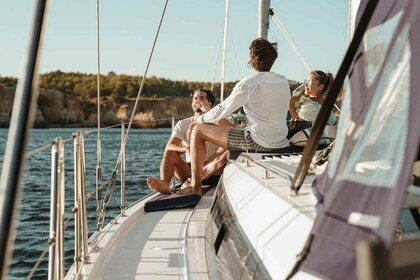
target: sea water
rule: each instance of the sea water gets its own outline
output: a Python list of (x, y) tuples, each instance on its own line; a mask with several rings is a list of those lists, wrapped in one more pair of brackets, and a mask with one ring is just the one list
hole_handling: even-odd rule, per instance
[[(50, 212), (51, 166), (51, 147), (47, 148), (26, 160), (18, 208), (19, 212), (19, 217), (13, 250), (13, 257), (10, 262), (8, 279), (26, 279), (43, 252), (47, 251), (32, 279), (46, 279), (48, 274), (48, 247)], [(126, 147), (126, 174), (125, 178), (126, 190), (126, 205), (129, 205), (150, 193), (145, 181), (148, 176), (158, 177), (160, 162), (163, 150), (170, 135), (171, 129), (130, 129)], [(72, 210), (74, 206), (73, 160), (73, 148), (72, 133), (83, 129), (55, 128), (57, 129), (32, 129), (27, 150), (32, 151), (36, 148), (51, 143), (54, 138), (59, 137), (66, 140), (65, 145), (65, 216), (68, 220), (65, 232), (65, 271), (69, 270), (74, 258), (74, 222)], [(88, 219), (89, 235), (93, 233), (96, 228), (95, 220), (97, 203), (95, 193), (97, 157), (97, 141), (98, 135), (96, 131), (86, 135), (84, 139), (86, 166), (86, 186), (88, 194), (93, 194), (88, 201)], [(103, 177), (103, 196), (107, 189), (109, 179), (116, 166), (121, 144), (121, 129), (114, 128), (101, 130), (101, 161)], [(119, 175), (116, 186), (106, 212), (105, 224), (119, 213), (121, 196)], [(0, 129), (0, 162), (3, 162), (8, 129)]]

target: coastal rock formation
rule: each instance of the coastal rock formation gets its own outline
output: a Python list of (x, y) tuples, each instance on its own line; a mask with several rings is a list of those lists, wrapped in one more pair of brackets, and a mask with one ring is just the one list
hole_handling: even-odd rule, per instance
[[(92, 102), (82, 102), (74, 95), (55, 90), (41, 89), (39, 94), (34, 127), (93, 127), (97, 125), (97, 106), (94, 99)], [(159, 127), (170, 127), (172, 118), (178, 119), (187, 117), (192, 115), (190, 99), (186, 97), (184, 98), (167, 97), (165, 98), (144, 98), (139, 101), (134, 118), (135, 126), (146, 128)], [(101, 122), (103, 126), (108, 126), (118, 124), (129, 121), (135, 104), (135, 100), (129, 100), (118, 106), (111, 103), (107, 102), (101, 106)], [(7, 127), (9, 126), (13, 103), (15, 88), (0, 85), (0, 127)]]
[(10, 121), (11, 114), (13, 103), (14, 96), (13, 92), (15, 92), (8, 87), (1, 85), (0, 86), (0, 127), (7, 127)]
[(38, 98), (38, 106), (40, 110), (42, 115), (46, 121), (50, 125), (63, 125), (83, 123), (85, 116), (82, 110), (80, 103), (74, 95), (68, 94), (55, 90), (48, 90), (42, 89)]
[[(6, 86), (0, 85), (0, 127), (8, 127), (9, 125), (12, 114), (12, 110), (13, 106), (15, 88)], [(45, 127), (47, 126), (42, 113), (37, 105), (35, 108), (35, 116), (34, 127)]]

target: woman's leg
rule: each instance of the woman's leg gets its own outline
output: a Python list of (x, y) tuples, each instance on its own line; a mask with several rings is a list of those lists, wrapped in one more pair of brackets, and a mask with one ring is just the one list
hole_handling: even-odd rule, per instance
[(215, 125), (213, 124), (197, 124), (193, 129), (191, 135), (190, 147), (191, 163), (191, 173), (192, 175), (190, 188), (185, 188), (178, 193), (196, 193), (202, 196), (201, 182), (202, 174), (203, 170), (204, 162), (206, 158), (206, 140), (213, 143), (224, 149), (227, 149), (228, 134), (231, 127)]

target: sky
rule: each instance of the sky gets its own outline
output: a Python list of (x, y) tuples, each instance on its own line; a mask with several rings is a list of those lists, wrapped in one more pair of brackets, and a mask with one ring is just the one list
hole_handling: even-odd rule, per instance
[[(147, 75), (161, 77), (172, 80), (215, 82), (221, 82), (224, 24), (226, 5), (226, 0), (169, 0), (156, 46)], [(118, 74), (144, 75), (154, 39), (166, 0), (100, 0), (100, 73), (105, 74), (112, 71)], [(336, 74), (344, 56), (348, 43), (348, 0), (271, 0), (271, 6), (313, 70), (318, 69)], [(51, 0), (49, 6), (40, 66), (40, 73), (59, 70), (66, 72), (97, 73), (96, 0)], [(228, 26), (226, 54), (225, 81), (237, 81), (253, 72), (248, 66), (250, 41), (258, 37), (258, 0), (229, 0)], [(24, 54), (27, 48), (29, 26), (35, 1), (23, 0), (0, 0), (0, 76), (20, 77)], [(273, 42), (278, 42), (279, 57), (271, 70), (286, 76), (289, 80), (302, 81), (307, 78), (308, 70), (296, 54), (275, 22), (271, 19), (268, 39)]]

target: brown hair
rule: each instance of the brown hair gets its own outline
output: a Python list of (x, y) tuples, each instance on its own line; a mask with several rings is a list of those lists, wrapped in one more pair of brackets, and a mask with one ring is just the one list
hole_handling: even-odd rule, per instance
[(316, 79), (320, 85), (321, 84), (324, 85), (323, 90), (320, 94), (327, 95), (331, 88), (332, 84), (334, 80), (333, 74), (328, 72), (329, 73), (326, 73), (320, 70), (316, 70), (309, 73), (315, 75)]
[(271, 68), (278, 56), (277, 49), (277, 43), (271, 43), (263, 38), (258, 38), (251, 42), (249, 49), (250, 49), (250, 63), (253, 68), (259, 72), (264, 71), (270, 71)]
[(192, 93), (190, 94), (190, 98), (192, 99), (195, 93), (198, 92), (202, 92), (206, 93), (206, 97), (209, 102), (214, 106), (216, 101), (216, 97), (214, 92), (210, 90), (202, 89), (197, 89)]

